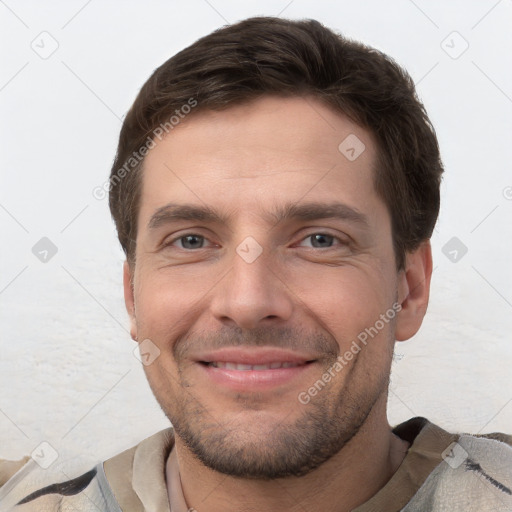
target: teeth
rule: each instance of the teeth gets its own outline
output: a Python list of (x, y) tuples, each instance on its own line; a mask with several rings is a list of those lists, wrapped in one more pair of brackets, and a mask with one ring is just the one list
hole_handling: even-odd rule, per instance
[(287, 362), (275, 362), (268, 364), (253, 365), (233, 363), (231, 362), (210, 362), (209, 365), (218, 368), (223, 368), (231, 370), (240, 370), (244, 371), (251, 370), (264, 370), (282, 368), (288, 368), (295, 367), (300, 365), (299, 363)]
[(231, 365), (233, 367), (230, 369), (243, 370), (250, 370), (252, 369), (251, 365), (243, 364), (239, 364), (227, 363), (227, 364), (226, 367), (228, 367), (227, 365)]

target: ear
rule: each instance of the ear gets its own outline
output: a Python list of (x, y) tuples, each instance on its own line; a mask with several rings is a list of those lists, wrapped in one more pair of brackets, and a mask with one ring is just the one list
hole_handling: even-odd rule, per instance
[(426, 312), (428, 304), (432, 271), (432, 257), (430, 241), (426, 240), (414, 251), (406, 254), (405, 268), (399, 272), (398, 281), (398, 300), (402, 308), (398, 314), (397, 318), (395, 335), (396, 341), (404, 341), (412, 337), (419, 330)]
[(132, 279), (132, 273), (128, 262), (125, 260), (123, 267), (123, 276), (124, 294), (125, 304), (128, 314), (130, 318), (130, 334), (133, 340), (137, 342), (137, 331), (135, 311), (134, 292), (133, 284)]

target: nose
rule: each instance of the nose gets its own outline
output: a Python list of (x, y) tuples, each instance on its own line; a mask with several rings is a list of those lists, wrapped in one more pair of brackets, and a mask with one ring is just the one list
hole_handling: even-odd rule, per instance
[(210, 304), (213, 315), (216, 319), (225, 324), (231, 324), (244, 329), (253, 329), (267, 323), (280, 323), (287, 320), (291, 317), (293, 309), (293, 295), (280, 278), (278, 270), (272, 268), (268, 257), (264, 253), (254, 261), (250, 262), (235, 254), (232, 267), (215, 288), (213, 297)]

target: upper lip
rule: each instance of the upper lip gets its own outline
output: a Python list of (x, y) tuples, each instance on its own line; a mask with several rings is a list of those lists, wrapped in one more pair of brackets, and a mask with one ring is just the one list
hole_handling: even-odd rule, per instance
[(226, 348), (202, 354), (196, 359), (200, 362), (204, 362), (208, 363), (215, 362), (228, 362), (240, 364), (257, 365), (269, 364), (275, 362), (289, 362), (298, 364), (302, 364), (316, 360), (314, 356), (276, 348), (260, 348), (256, 349), (240, 348)]

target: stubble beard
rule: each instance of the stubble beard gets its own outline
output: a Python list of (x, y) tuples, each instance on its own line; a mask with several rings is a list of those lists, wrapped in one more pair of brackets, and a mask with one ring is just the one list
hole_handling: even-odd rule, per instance
[(344, 386), (333, 396), (333, 388), (325, 387), (307, 404), (292, 403), (292, 414), (296, 414), (296, 408), (300, 409), (299, 417), (290, 423), (286, 421), (286, 414), (281, 422), (270, 425), (254, 426), (251, 414), (245, 424), (243, 420), (229, 424), (204, 407), (189, 387), (171, 404), (164, 399), (159, 400), (161, 407), (173, 425), (176, 434), (187, 448), (202, 464), (215, 471), (234, 477), (265, 480), (303, 476), (316, 469), (343, 449), (360, 430), (383, 393), (387, 394), (389, 375), (385, 368), (381, 368), (381, 373), (369, 383), (368, 373), (363, 370), (364, 358), (356, 357), (352, 366), (341, 371), (347, 371)]

